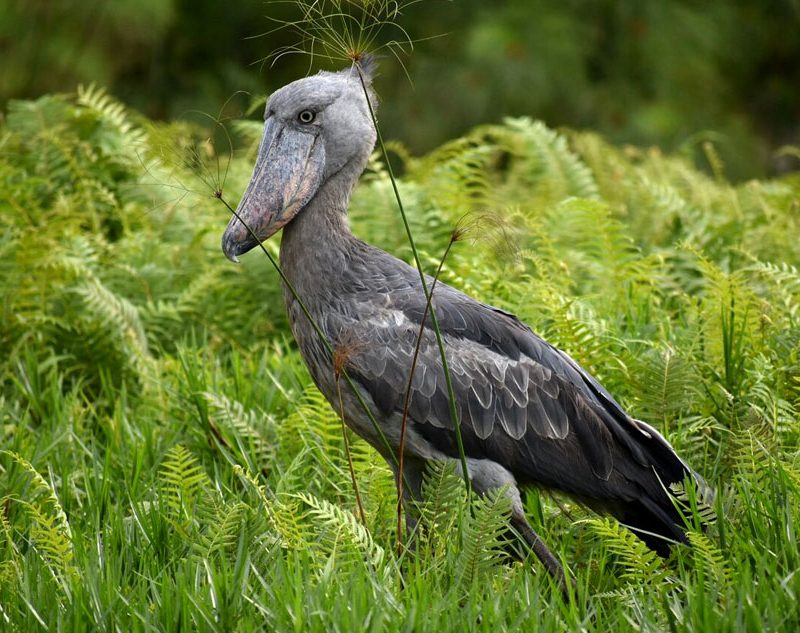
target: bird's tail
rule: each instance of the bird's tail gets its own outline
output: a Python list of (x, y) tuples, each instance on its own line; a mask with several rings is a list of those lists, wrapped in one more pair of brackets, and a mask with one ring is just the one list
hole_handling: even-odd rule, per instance
[(693, 516), (703, 529), (714, 520), (714, 491), (700, 475), (694, 471), (680, 458), (672, 447), (655, 429), (640, 421), (636, 420), (644, 439), (641, 444), (649, 459), (654, 473), (653, 483), (643, 488), (640, 496), (616, 507), (613, 512), (618, 519), (661, 556), (667, 557), (674, 542), (688, 542), (687, 529), (692, 523)]

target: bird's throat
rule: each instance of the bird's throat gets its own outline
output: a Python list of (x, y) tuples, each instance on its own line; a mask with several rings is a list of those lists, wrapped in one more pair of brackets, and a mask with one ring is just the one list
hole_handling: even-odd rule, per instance
[(283, 230), (280, 254), (280, 263), (285, 275), (303, 299), (336, 284), (336, 279), (345, 272), (348, 253), (355, 239), (349, 227), (347, 211), (351, 191), (356, 179), (340, 172), (322, 185), (312, 200)]

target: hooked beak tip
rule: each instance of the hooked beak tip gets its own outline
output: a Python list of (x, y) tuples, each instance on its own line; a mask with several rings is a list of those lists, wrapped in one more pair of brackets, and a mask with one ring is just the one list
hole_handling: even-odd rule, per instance
[(250, 251), (259, 244), (259, 240), (255, 236), (245, 232), (244, 227), (237, 221), (230, 224), (223, 235), (221, 243), (222, 251), (229, 260), (235, 263), (239, 263), (239, 256), (244, 254)]
[(234, 241), (227, 233), (223, 235), (222, 244), (222, 250), (227, 259), (235, 263), (239, 263), (240, 261), (238, 256), (241, 252), (235, 239)]

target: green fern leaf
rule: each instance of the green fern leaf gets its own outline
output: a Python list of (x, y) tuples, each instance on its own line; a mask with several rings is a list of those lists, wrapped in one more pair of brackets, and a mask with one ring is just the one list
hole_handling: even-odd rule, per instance
[(310, 514), (315, 520), (318, 530), (324, 530), (327, 534), (327, 552), (333, 556), (340, 548), (343, 542), (356, 548), (365, 558), (374, 569), (384, 571), (385, 552), (382, 547), (375, 543), (367, 527), (361, 524), (355, 514), (339, 507), (324, 499), (320, 499), (307, 493), (296, 493), (294, 496), (310, 508)]
[[(69, 593), (68, 579), (76, 572), (73, 562), (74, 554), (72, 531), (66, 515), (54, 489), (30, 462), (14, 451), (1, 451), (7, 455), (29, 475), (32, 484), (29, 498), (20, 501), (31, 523), (30, 532), (31, 539), (55, 581), (65, 593)], [(4, 520), (3, 529), (8, 538), (10, 526)]]
[(250, 511), (250, 507), (240, 501), (231, 505), (223, 504), (218, 505), (217, 512), (210, 518), (207, 529), (195, 546), (196, 552), (201, 559), (207, 560), (215, 554), (228, 554), (234, 550), (240, 537), (242, 525)]
[(497, 490), (483, 497), (478, 497), (473, 501), (471, 514), (466, 516), (461, 531), (461, 549), (456, 566), (458, 592), (462, 595), (468, 594), (478, 582), (487, 577), (496, 567), (507, 559), (506, 541), (511, 511), (511, 500), (505, 490)]
[(230, 445), (235, 446), (240, 457), (248, 463), (248, 468), (262, 470), (266, 468), (274, 461), (276, 440), (275, 423), (271, 418), (252, 410), (246, 410), (242, 404), (223, 395), (204, 391), (203, 396), (208, 404), (210, 417), (218, 426)]
[(196, 458), (188, 449), (181, 445), (176, 445), (168, 451), (159, 471), (159, 482), (162, 494), (174, 516), (179, 517), (184, 520), (189, 520), (193, 518), (195, 505), (203, 490), (210, 488), (209, 478)]
[(614, 555), (620, 570), (620, 578), (627, 584), (638, 586), (645, 585), (649, 583), (656, 585), (670, 582), (667, 569), (656, 553), (649, 548), (629, 530), (613, 519), (605, 517), (588, 519), (583, 521), (602, 541), (610, 553)]

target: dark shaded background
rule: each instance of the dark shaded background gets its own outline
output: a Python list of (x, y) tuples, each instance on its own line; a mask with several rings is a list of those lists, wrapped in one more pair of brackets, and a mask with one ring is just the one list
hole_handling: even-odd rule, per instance
[[(798, 160), (777, 151), (786, 144), (800, 144), (800, 0), (508, 0), (504, 2), (426, 0), (406, 9), (402, 23), (416, 39), (447, 34), (420, 42), (406, 63), (413, 87), (394, 58), (384, 59), (378, 86), (382, 99), (381, 120), (386, 136), (402, 140), (415, 153), (423, 152), (481, 122), (495, 122), (508, 115), (530, 115), (552, 125), (596, 129), (616, 142), (660, 145), (694, 154), (702, 165), (701, 143), (711, 139), (724, 162), (726, 175), (737, 180), (797, 168)], [(266, 16), (282, 19), (294, 16), (292, 4), (249, 0), (0, 0), (0, 101), (74, 89), (78, 83), (96, 82), (150, 117), (175, 118), (197, 109), (215, 114), (238, 89), (258, 96), (308, 72), (309, 58), (297, 55), (280, 58), (274, 66), (259, 61), (276, 49), (297, 40), (289, 30), (254, 38), (275, 26)], [(227, 106), (226, 114), (236, 115), (245, 110), (250, 100), (239, 95)]]

